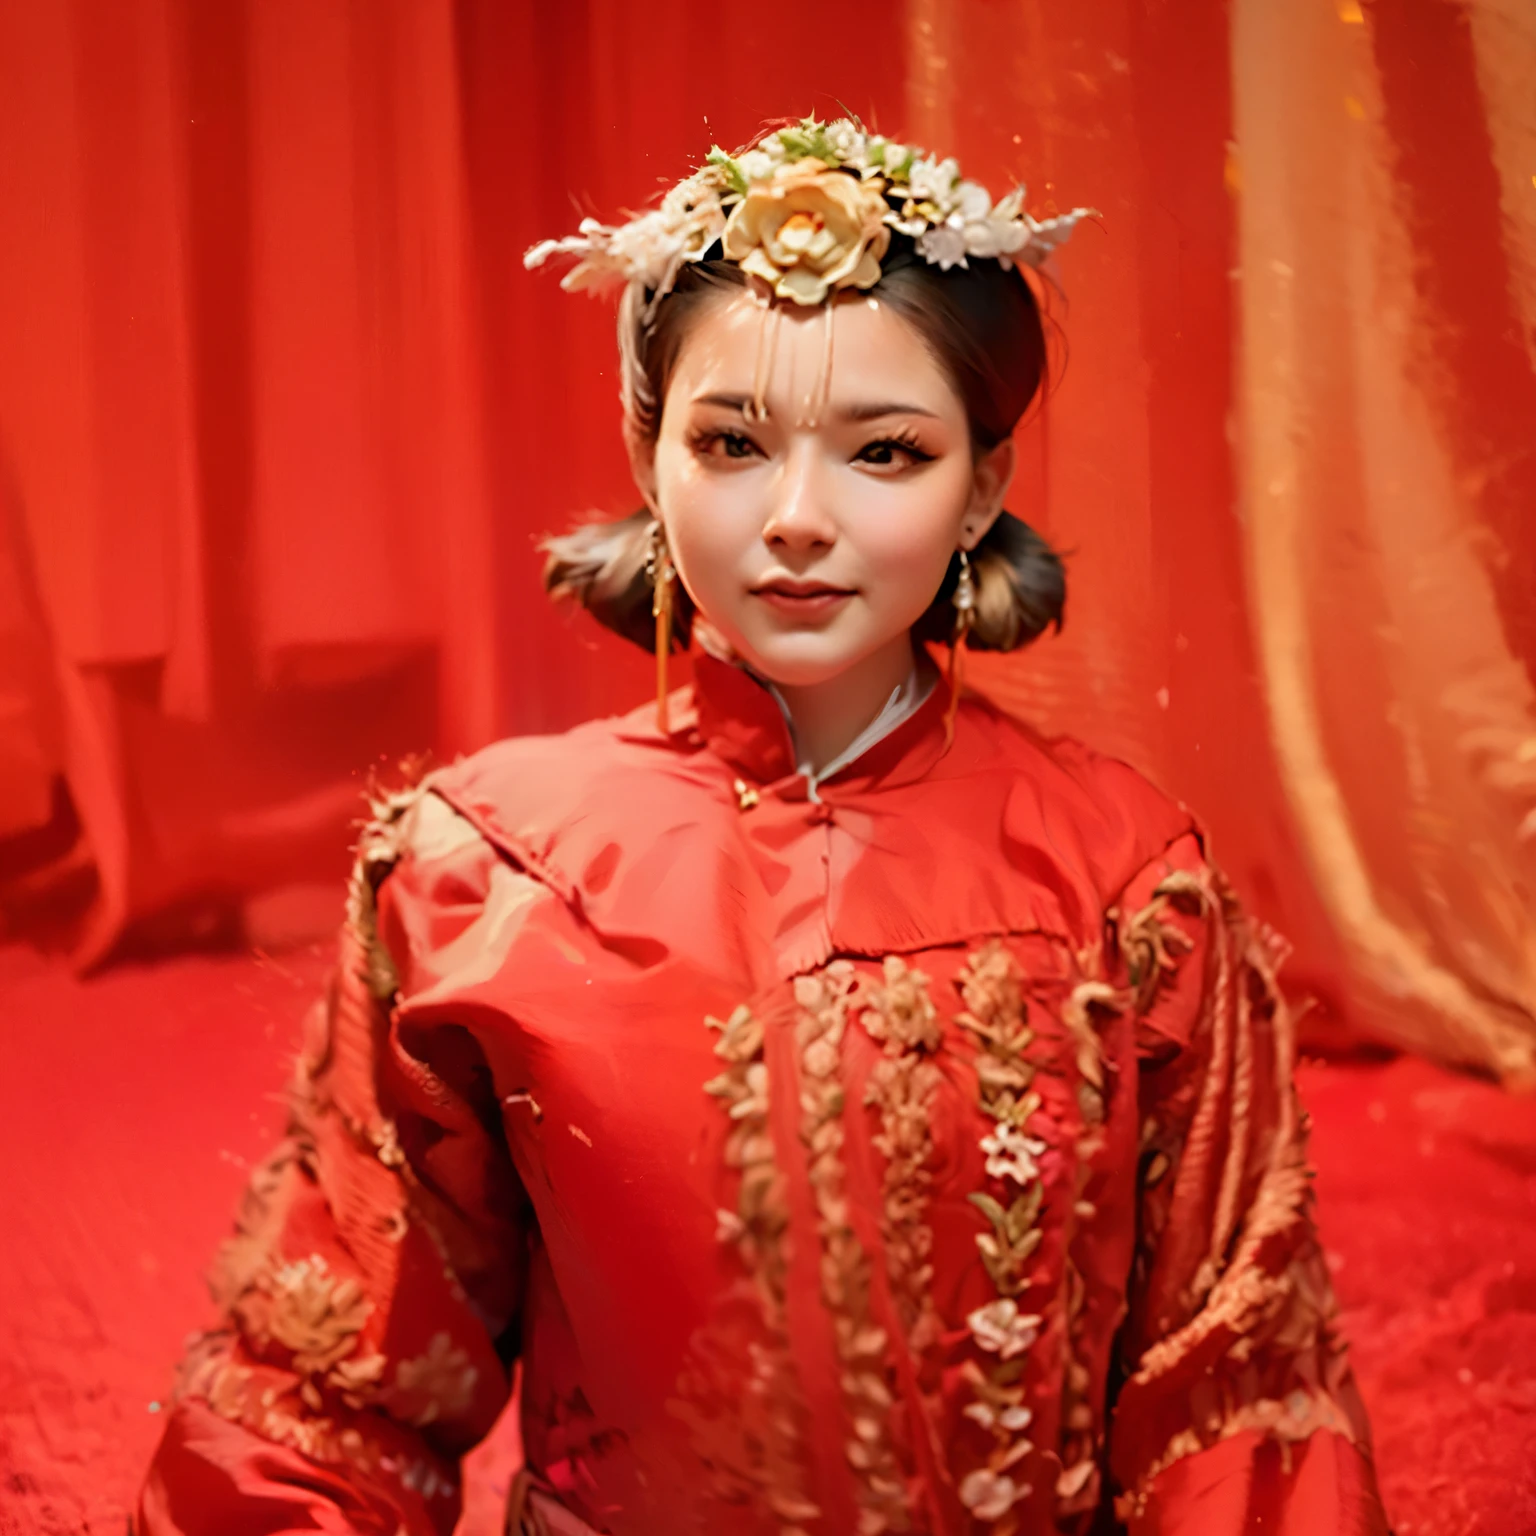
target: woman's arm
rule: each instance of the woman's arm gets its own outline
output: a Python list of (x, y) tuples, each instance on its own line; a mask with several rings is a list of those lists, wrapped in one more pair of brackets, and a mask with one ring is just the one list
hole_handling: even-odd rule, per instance
[(1121, 961), (1137, 1010), (1141, 1132), (1137, 1250), (1121, 1346), (1123, 1380), (1112, 1418), (1111, 1465), (1122, 1493), (1116, 1508), (1134, 1536), (1219, 1536), (1261, 1530), (1273, 1536), (1375, 1536), (1387, 1532), (1370, 1463), (1368, 1428), (1337, 1329), (1334, 1299), (1313, 1223), (1304, 1123), (1292, 1085), (1292, 1017), (1275, 981), (1279, 946), (1245, 914), (1192, 835), (1182, 839), (1128, 887), (1115, 921)]
[(136, 1527), (141, 1536), (253, 1536), (313, 1530), (387, 1535), (452, 1531), (459, 1508), (458, 1459), (487, 1433), (506, 1400), (531, 1223), (501, 1132), (499, 1107), (478, 1042), (464, 1027), (413, 1023), (412, 999), (451, 997), (454, 972), (468, 961), (491, 963), (508, 905), (537, 898), (444, 803), (429, 794), (397, 798), (364, 833), (330, 995), (312, 1013), (295, 1079), (288, 1135), (251, 1182), (235, 1235), (220, 1254), (213, 1281), (222, 1323), (192, 1346), (172, 1413), (142, 1494)]

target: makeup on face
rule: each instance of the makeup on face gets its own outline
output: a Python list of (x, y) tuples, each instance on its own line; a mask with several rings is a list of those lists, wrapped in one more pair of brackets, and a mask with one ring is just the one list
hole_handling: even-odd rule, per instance
[(762, 676), (789, 688), (826, 680), (882, 651), (910, 663), (910, 628), (931, 603), (953, 556), (974, 491), (974, 463), (963, 401), (921, 337), (895, 311), (869, 299), (849, 299), (808, 315), (769, 312), (747, 291), (712, 302), (691, 324), (669, 383), (654, 460), (655, 492), (677, 569), (695, 604), (738, 655)]

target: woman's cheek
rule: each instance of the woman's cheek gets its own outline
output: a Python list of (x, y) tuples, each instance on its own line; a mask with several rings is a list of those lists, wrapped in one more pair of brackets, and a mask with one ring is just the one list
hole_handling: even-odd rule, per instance
[(687, 589), (698, 604), (717, 622), (729, 623), (734, 609), (739, 605), (746, 544), (750, 542), (750, 529), (730, 492), (718, 486), (677, 486), (677, 494), (662, 503), (666, 511), (672, 556)]
[(853, 494), (842, 532), (860, 547), (861, 563), (872, 573), (898, 586), (925, 585), (930, 572), (938, 572), (934, 582), (941, 580), (956, 542), (959, 524), (965, 508), (966, 487), (958, 485), (956, 476), (870, 483)]

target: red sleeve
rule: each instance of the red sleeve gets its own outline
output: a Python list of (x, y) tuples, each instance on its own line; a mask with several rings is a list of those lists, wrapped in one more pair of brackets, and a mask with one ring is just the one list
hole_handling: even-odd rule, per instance
[(251, 1182), (235, 1235), (222, 1252), (212, 1280), (222, 1324), (195, 1344), (183, 1368), (181, 1387), (141, 1497), (136, 1528), (141, 1536), (266, 1536), (277, 1532), (448, 1533), (458, 1517), (458, 1460), (487, 1433), (506, 1400), (531, 1223), (501, 1134), (497, 1103), (479, 1047), (465, 1029), (406, 1025), (398, 1005), (426, 988), (442, 989), (454, 952), (484, 951), (475, 934), (511, 872), (434, 796), (410, 796), (391, 802), (364, 835), (331, 992), (312, 1014), (294, 1083), (288, 1135)]
[(1121, 1346), (1122, 1385), (1113, 1412), (1110, 1452), (1120, 1514), (1132, 1536), (1233, 1536), (1256, 1530), (1275, 1536), (1385, 1536), (1387, 1529), (1371, 1469), (1368, 1429), (1336, 1323), (1336, 1307), (1314, 1226), (1304, 1120), (1293, 1093), (1293, 1023), (1275, 976), (1280, 957), (1275, 937), (1250, 920), (1191, 835), (1178, 841), (1128, 887), (1115, 919), (1121, 964), (1136, 1001), (1141, 1125), (1137, 1249)]

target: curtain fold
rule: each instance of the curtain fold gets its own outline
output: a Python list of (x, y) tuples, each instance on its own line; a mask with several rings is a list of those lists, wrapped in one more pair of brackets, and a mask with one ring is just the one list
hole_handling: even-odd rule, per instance
[(66, 940), (84, 964), (149, 931), (180, 942), (223, 932), (285, 885), (338, 878), (365, 777), (415, 751), (448, 757), (509, 731), (557, 729), (646, 695), (647, 659), (541, 598), (537, 538), (582, 516), (633, 508), (619, 432), (611, 313), (520, 267), (529, 243), (644, 201), (715, 143), (741, 144), (765, 117), (850, 107), (886, 131), (951, 154), (994, 187), (1026, 179), (1032, 208), (1095, 204), (1044, 294), (1060, 327), (1055, 389), (1021, 434), (1021, 472), (1010, 506), (1068, 555), (1067, 630), (1019, 658), (976, 658), (971, 674), (1004, 707), (1128, 758), (1199, 809), (1236, 883), (1296, 947), (1289, 973), (1326, 1035), (1354, 1031), (1515, 1079), (1536, 1055), (1536, 700), (1536, 458), (1528, 445), (1536, 408), (1536, 14), (1518, 0), (1137, 3), (793, 6), (786, 10), (593, 0), (555, 8), (493, 0), (309, 5), (0, 3), (0, 897), (4, 928)]
[[(1375, 1034), (1409, 1048), (1527, 1080), (1536, 1061), (1536, 838), (1536, 698), (1530, 679), (1536, 473), (1528, 445), (1536, 383), (1516, 325), (1507, 249), (1521, 252), (1523, 232), (1502, 215), (1486, 125), (1491, 111), (1473, 64), (1468, 8), (1424, 3), (1370, 9), (1236, 0), (1233, 31), (1236, 137), (1241, 159), (1242, 479), (1249, 595), (1263, 663), (1274, 751), (1311, 876), (1344, 945), (1350, 1001)], [(1504, 40), (1535, 69), (1532, 26)]]

